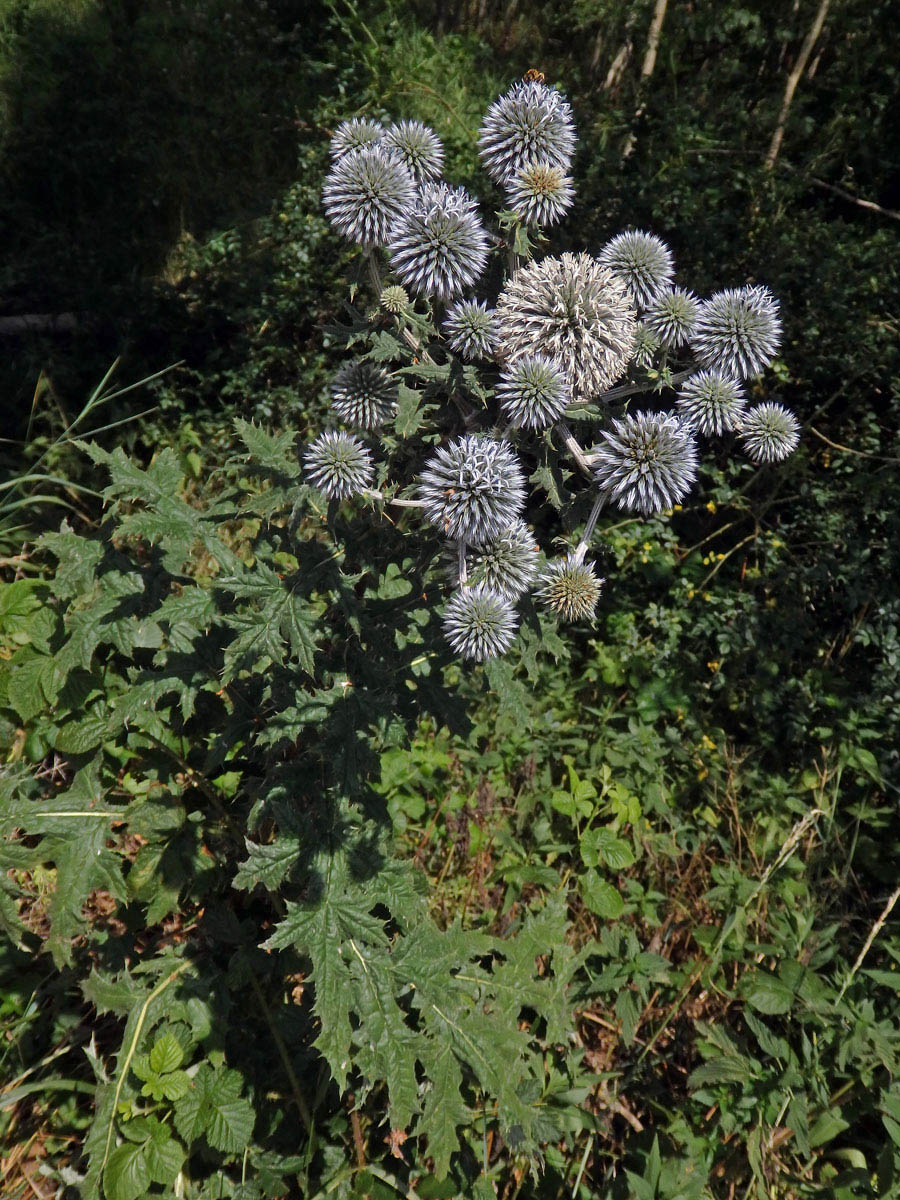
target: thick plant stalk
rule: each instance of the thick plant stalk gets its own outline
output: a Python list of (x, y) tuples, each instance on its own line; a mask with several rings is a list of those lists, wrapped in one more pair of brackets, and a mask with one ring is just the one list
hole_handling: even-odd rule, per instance
[(787, 79), (784, 96), (778, 119), (769, 147), (765, 162), (766, 168), (770, 170), (774, 167), (783, 141), (789, 112), (797, 86), (808, 62), (815, 44), (821, 33), (829, 6), (830, 0), (820, 0), (818, 10), (805, 38), (796, 62)]
[(600, 514), (606, 502), (606, 494), (599, 494), (595, 500), (580, 540), (575, 549), (573, 557), (579, 563), (583, 561)]

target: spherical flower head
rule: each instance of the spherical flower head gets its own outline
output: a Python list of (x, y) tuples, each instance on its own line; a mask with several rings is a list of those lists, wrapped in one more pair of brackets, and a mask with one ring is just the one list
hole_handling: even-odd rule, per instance
[(443, 327), (448, 344), (453, 351), (468, 361), (474, 361), (492, 356), (496, 342), (495, 314), (484, 302), (465, 300), (458, 302), (448, 309)]
[(507, 185), (529, 163), (538, 162), (559, 168), (564, 173), (568, 170), (575, 145), (575, 136), (571, 107), (561, 93), (539, 81), (520, 81), (491, 105), (482, 123), (479, 139), (479, 152), (488, 173), (498, 184)]
[(483, 435), (472, 434), (463, 436), (438, 450), (420, 477), (418, 495), (423, 502), (425, 518), (451, 540), (481, 545), (500, 535), (520, 516), (525, 500), (525, 478), (516, 455), (509, 443)]
[(394, 227), (389, 245), (392, 267), (404, 284), (418, 294), (444, 301), (453, 299), (473, 284), (483, 272), (487, 259), (488, 237), (474, 203), (464, 190), (441, 183), (423, 185), (408, 210)]
[(592, 564), (584, 563), (571, 554), (566, 557), (550, 561), (541, 577), (540, 586), (534, 595), (553, 611), (567, 620), (574, 621), (593, 617), (604, 581), (596, 575)]
[(678, 349), (686, 345), (693, 331), (699, 311), (700, 302), (692, 292), (679, 287), (674, 287), (661, 293), (649, 307), (644, 318), (646, 326), (655, 333), (662, 345), (674, 349)]
[(592, 454), (592, 468), (599, 487), (624, 509), (649, 515), (671, 507), (687, 494), (697, 475), (697, 454), (693, 438), (671, 414), (647, 412), (628, 415), (622, 419), (613, 421), (613, 429), (605, 432)]
[(572, 205), (574, 194), (572, 179), (559, 167), (543, 163), (531, 163), (524, 166), (506, 186), (506, 203), (521, 221), (528, 225), (542, 227), (556, 224)]
[(339, 124), (330, 142), (329, 153), (334, 160), (338, 159), (348, 152), (375, 144), (383, 137), (384, 129), (380, 122), (369, 118), (353, 118)]
[(516, 635), (517, 618), (510, 601), (503, 596), (482, 585), (457, 590), (447, 604), (443, 619), (444, 632), (452, 648), (465, 658), (480, 661), (502, 655), (508, 650)]
[(638, 308), (648, 308), (670, 284), (674, 271), (672, 255), (665, 243), (655, 235), (639, 231), (627, 231), (612, 238), (599, 253), (598, 260), (623, 282), (630, 297)]
[(415, 186), (411, 176), (401, 162), (385, 152), (378, 144), (345, 153), (335, 162), (327, 175), (323, 191), (324, 207), (331, 223), (348, 239), (368, 249), (387, 244), (392, 227), (408, 210), (415, 198)]
[(740, 428), (740, 437), (749, 456), (758, 463), (776, 462), (785, 458), (793, 452), (799, 443), (800, 425), (794, 414), (779, 404), (772, 402), (767, 402), (750, 409), (744, 416)]
[(733, 378), (748, 378), (759, 373), (772, 362), (780, 346), (781, 326), (778, 301), (768, 288), (761, 286), (750, 286), (722, 291), (701, 303), (691, 340), (691, 346), (703, 366), (714, 368)]
[(557, 420), (571, 402), (571, 390), (564, 374), (555, 361), (539, 353), (514, 359), (503, 372), (496, 388), (496, 396), (505, 415), (514, 424), (536, 430), (547, 428)]
[(441, 142), (430, 128), (416, 120), (404, 120), (390, 126), (383, 134), (383, 145), (400, 159), (417, 183), (433, 181), (439, 178), (442, 170), (444, 154)]
[[(482, 585), (512, 601), (517, 600), (533, 583), (538, 572), (539, 549), (532, 531), (523, 521), (517, 520), (499, 536), (470, 552), (467, 566), (470, 584)], [(458, 554), (455, 545), (448, 550), (447, 559), (448, 573), (455, 582), (458, 578)]]
[(660, 350), (662, 343), (657, 334), (643, 321), (639, 321), (636, 326), (633, 353), (633, 362), (643, 369), (648, 370), (652, 365), (655, 357)]
[(409, 306), (409, 296), (405, 289), (398, 285), (388, 285), (382, 291), (380, 297), (380, 305), (384, 310), (392, 315), (398, 315), (404, 312)]
[(537, 352), (555, 360), (569, 381), (576, 399), (589, 398), (607, 389), (623, 375), (632, 356), (635, 331), (635, 310), (621, 282), (589, 255), (566, 253), (529, 264), (515, 274), (499, 297), (496, 308), (501, 357), (512, 359)]
[(746, 405), (746, 400), (742, 383), (716, 371), (702, 370), (690, 376), (683, 384), (678, 394), (676, 406), (684, 424), (697, 432), (707, 435), (718, 435), (739, 427)]
[(366, 359), (359, 359), (348, 363), (341, 367), (332, 381), (331, 387), (332, 407), (341, 420), (365, 429), (376, 429), (395, 414), (398, 390), (391, 376), (380, 366)]
[(371, 488), (374, 472), (371, 454), (358, 438), (346, 432), (333, 430), (324, 432), (309, 445), (304, 456), (305, 473), (309, 483), (329, 499), (343, 500)]

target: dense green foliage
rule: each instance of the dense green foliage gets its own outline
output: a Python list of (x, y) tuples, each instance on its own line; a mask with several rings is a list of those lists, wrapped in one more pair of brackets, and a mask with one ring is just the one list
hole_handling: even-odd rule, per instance
[[(852, 196), (898, 208), (896, 20), (887, 2), (833, 7), (798, 86), (774, 169), (764, 167), (787, 81), (817, 5), (671, 6), (652, 75), (639, 79), (654, 4), (605, 2), (302, 7), (287, 3), (120, 6), (15, 0), (0, 15), (5, 314), (76, 311), (76, 331), (8, 336), (3, 377), (10, 419), (2, 462), (11, 482), (46, 455), (1, 513), (0, 701), (2, 864), (3, 1190), (26, 1195), (42, 1160), (75, 1195), (336, 1196), (891, 1197), (900, 1180), (900, 930), (896, 917), (900, 630), (898, 530), (899, 265), (897, 216), (856, 205)], [(713, 459), (694, 502), (668, 519), (602, 520), (595, 542), (607, 584), (595, 629), (526, 625), (513, 662), (465, 672), (437, 647), (430, 548), (367, 512), (318, 513), (299, 477), (296, 446), (324, 417), (324, 385), (338, 356), (346, 273), (360, 269), (327, 229), (318, 205), (328, 128), (363, 108), (431, 121), (448, 147), (448, 175), (497, 205), (471, 156), (471, 132), (494, 93), (533, 65), (569, 92), (581, 138), (577, 206), (553, 246), (594, 246), (631, 222), (667, 237), (686, 276), (702, 290), (761, 279), (780, 296), (787, 327), (776, 392), (805, 419), (800, 453), (777, 469)], [(125, 382), (183, 364), (66, 428), (118, 353)], [(90, 450), (75, 439), (154, 405), (152, 414), (97, 434)]]

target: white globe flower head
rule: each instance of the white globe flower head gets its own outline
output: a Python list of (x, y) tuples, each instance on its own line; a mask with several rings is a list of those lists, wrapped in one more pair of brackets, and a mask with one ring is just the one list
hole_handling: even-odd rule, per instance
[(426, 519), (450, 539), (480, 546), (499, 536), (519, 518), (525, 503), (525, 477), (514, 450), (508, 442), (478, 434), (463, 436), (441, 448), (428, 463), (420, 478), (418, 492)]
[(458, 302), (448, 309), (443, 326), (448, 344), (452, 350), (469, 362), (492, 357), (496, 344), (496, 333), (494, 311), (488, 308), (487, 303), (471, 300), (464, 300)]
[(540, 585), (534, 596), (550, 609), (567, 620), (576, 621), (593, 617), (604, 580), (596, 575), (593, 565), (577, 559), (573, 553), (565, 557), (549, 562), (540, 579)]
[(573, 203), (574, 191), (572, 180), (561, 168), (544, 163), (531, 163), (522, 168), (506, 186), (506, 204), (524, 224), (540, 227), (556, 224), (565, 214)]
[(769, 463), (783, 460), (795, 450), (799, 442), (800, 426), (794, 414), (778, 403), (767, 402), (750, 409), (744, 416), (740, 428), (740, 438), (749, 456), (758, 463)]
[(390, 126), (383, 134), (383, 146), (399, 157), (417, 183), (439, 180), (443, 166), (444, 153), (442, 144), (433, 131), (427, 126), (415, 120), (403, 120)]
[[(499, 536), (478, 547), (469, 549), (467, 564), (468, 580), (471, 585), (482, 585), (512, 601), (517, 600), (532, 584), (537, 576), (540, 554), (533, 532), (523, 521), (517, 520)], [(443, 554), (446, 577), (455, 584), (459, 577), (459, 558), (457, 545), (449, 542)]]
[(483, 272), (487, 259), (488, 237), (473, 200), (461, 189), (441, 183), (423, 185), (408, 209), (397, 221), (393, 229), (389, 246), (392, 267), (404, 285), (420, 295), (443, 301), (452, 300), (475, 283)]
[(685, 425), (704, 435), (719, 435), (739, 427), (746, 405), (746, 399), (742, 383), (716, 371), (702, 370), (690, 376), (682, 385), (677, 396), (676, 407)]
[(383, 137), (384, 129), (381, 123), (369, 118), (353, 118), (339, 123), (330, 141), (329, 152), (333, 159), (338, 159), (348, 152), (375, 144)]
[(636, 327), (632, 361), (642, 369), (649, 370), (662, 346), (661, 338), (648, 325), (645, 321), (639, 321)]
[(627, 231), (613, 237), (598, 254), (598, 261), (623, 282), (632, 301), (638, 308), (649, 308), (670, 284), (674, 273), (672, 255), (665, 243), (655, 235), (640, 231)]
[(367, 249), (387, 244), (392, 227), (409, 209), (415, 198), (415, 186), (411, 176), (402, 163), (377, 145), (346, 152), (334, 163), (327, 175), (323, 191), (324, 207), (331, 222), (345, 237)]
[(396, 412), (398, 389), (393, 379), (382, 367), (365, 358), (347, 363), (341, 367), (332, 381), (331, 388), (332, 406), (338, 417), (349, 424), (370, 430), (378, 427), (391, 418)]
[(612, 421), (613, 428), (605, 432), (592, 453), (592, 467), (596, 481), (602, 490), (623, 509), (649, 515), (671, 507), (686, 496), (697, 476), (697, 453), (693, 438), (677, 419), (667, 413), (643, 412)]
[(557, 421), (571, 401), (571, 390), (565, 375), (556, 361), (540, 354), (522, 356), (511, 361), (501, 375), (495, 394), (506, 417), (516, 425), (536, 430), (547, 428)]
[(716, 369), (733, 378), (747, 378), (757, 375), (772, 362), (780, 346), (781, 324), (778, 301), (768, 288), (760, 285), (716, 292), (709, 300), (702, 302), (691, 337), (691, 346), (703, 366)]
[(529, 163), (538, 162), (558, 168), (564, 173), (568, 171), (575, 145), (575, 136), (571, 107), (560, 92), (540, 81), (520, 81), (491, 105), (482, 123), (479, 139), (479, 152), (488, 174), (500, 185), (507, 185)]
[(371, 453), (357, 437), (344, 431), (325, 431), (309, 445), (304, 456), (305, 475), (310, 484), (330, 500), (343, 500), (368, 490), (372, 485), (374, 470)]
[(680, 287), (675, 287), (662, 292), (649, 307), (644, 317), (645, 325), (656, 334), (662, 345), (672, 349), (679, 349), (686, 345), (694, 329), (701, 303), (693, 293)]
[(568, 380), (576, 400), (589, 399), (612, 386), (625, 372), (633, 352), (636, 322), (635, 311), (622, 283), (588, 254), (564, 254), (529, 264), (517, 272), (501, 293), (496, 307), (500, 357), (512, 359), (537, 352), (556, 361)]
[(508, 650), (516, 636), (517, 617), (510, 601), (482, 584), (456, 591), (447, 604), (443, 620), (445, 634), (452, 648), (465, 658), (480, 661), (500, 656)]

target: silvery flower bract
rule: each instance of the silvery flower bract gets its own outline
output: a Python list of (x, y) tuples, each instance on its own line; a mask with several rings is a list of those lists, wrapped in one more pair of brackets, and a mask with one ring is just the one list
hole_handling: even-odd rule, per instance
[(741, 440), (750, 457), (760, 463), (781, 461), (794, 451), (799, 442), (800, 426), (794, 414), (779, 404), (772, 402), (767, 402), (750, 409), (744, 416), (740, 428)]
[(417, 183), (439, 179), (443, 166), (443, 148), (440, 141), (431, 129), (420, 122), (412, 120), (403, 120), (389, 127), (383, 134), (383, 146), (399, 157)]
[(504, 654), (515, 638), (518, 619), (508, 599), (484, 586), (477, 585), (456, 591), (447, 603), (443, 620), (445, 634), (453, 649), (467, 658), (481, 661)]
[(380, 122), (369, 118), (353, 118), (339, 124), (330, 142), (329, 151), (332, 158), (337, 159), (349, 152), (378, 142), (384, 134), (384, 129)]
[(673, 349), (679, 349), (686, 344), (694, 328), (699, 310), (700, 303), (693, 293), (680, 287), (675, 287), (661, 293), (650, 306), (644, 317), (645, 325), (656, 334), (662, 344)]
[(675, 403), (684, 423), (700, 433), (717, 435), (735, 429), (740, 423), (746, 404), (744, 390), (740, 381), (728, 377), (716, 371), (702, 370), (690, 376), (681, 386)]
[(358, 438), (351, 434), (341, 431), (325, 431), (309, 445), (304, 456), (305, 473), (309, 483), (329, 499), (342, 500), (371, 488), (374, 470), (371, 454)]
[(463, 436), (438, 450), (420, 477), (418, 495), (423, 502), (425, 518), (450, 539), (479, 545), (499, 536), (520, 516), (525, 500), (524, 473), (510, 444), (484, 435), (473, 434)]
[(393, 225), (409, 210), (415, 198), (415, 184), (403, 164), (376, 145), (346, 153), (335, 162), (327, 176), (323, 191), (324, 206), (331, 223), (348, 239), (366, 248), (386, 245)]
[(404, 284), (420, 295), (444, 301), (453, 299), (477, 280), (484, 269), (487, 259), (487, 234), (472, 200), (463, 189), (441, 183), (423, 185), (411, 205), (394, 226), (389, 245), (392, 267)]
[(465, 300), (458, 302), (448, 309), (444, 323), (444, 330), (448, 344), (453, 351), (468, 361), (474, 361), (491, 356), (495, 347), (496, 337), (494, 313), (484, 302)]
[(491, 105), (483, 121), (479, 138), (479, 152), (488, 173), (498, 184), (506, 185), (528, 164), (538, 162), (567, 171), (574, 151), (575, 137), (570, 105), (557, 90), (537, 81), (520, 81)]
[(500, 294), (496, 307), (500, 355), (514, 359), (525, 354), (540, 353), (555, 360), (567, 377), (576, 399), (588, 398), (607, 389), (623, 375), (632, 356), (635, 331), (635, 312), (622, 284), (588, 254), (564, 254), (534, 262), (518, 271)]
[(691, 346), (701, 363), (736, 378), (746, 378), (756, 375), (772, 362), (780, 346), (781, 326), (778, 301), (765, 286), (749, 286), (720, 292), (701, 304), (691, 339)]
[(593, 450), (592, 468), (599, 487), (624, 509), (649, 515), (671, 507), (687, 494), (697, 475), (697, 453), (692, 437), (671, 414), (646, 412), (627, 416), (621, 420), (612, 420), (613, 429), (602, 434), (600, 442)]
[(367, 429), (375, 429), (393, 416), (396, 410), (397, 387), (389, 374), (381, 367), (369, 360), (361, 359), (346, 364), (336, 373), (331, 385), (332, 407), (342, 421)]
[(671, 252), (661, 239), (649, 233), (637, 231), (628, 231), (615, 236), (603, 247), (598, 256), (598, 261), (623, 282), (632, 301), (639, 307), (648, 308), (670, 284), (674, 271)]
[(558, 167), (543, 163), (530, 163), (521, 169), (506, 186), (506, 204), (524, 224), (542, 227), (557, 223), (572, 205), (574, 194), (571, 178)]
[(512, 361), (503, 372), (494, 393), (505, 415), (514, 424), (533, 429), (543, 429), (553, 424), (562, 414), (571, 401), (571, 391), (565, 376), (555, 361), (543, 355), (525, 355)]
[(540, 579), (540, 586), (535, 593), (536, 598), (567, 620), (575, 621), (592, 617), (601, 592), (603, 580), (597, 577), (591, 564), (584, 563), (571, 554), (564, 558), (553, 560), (547, 566)]

